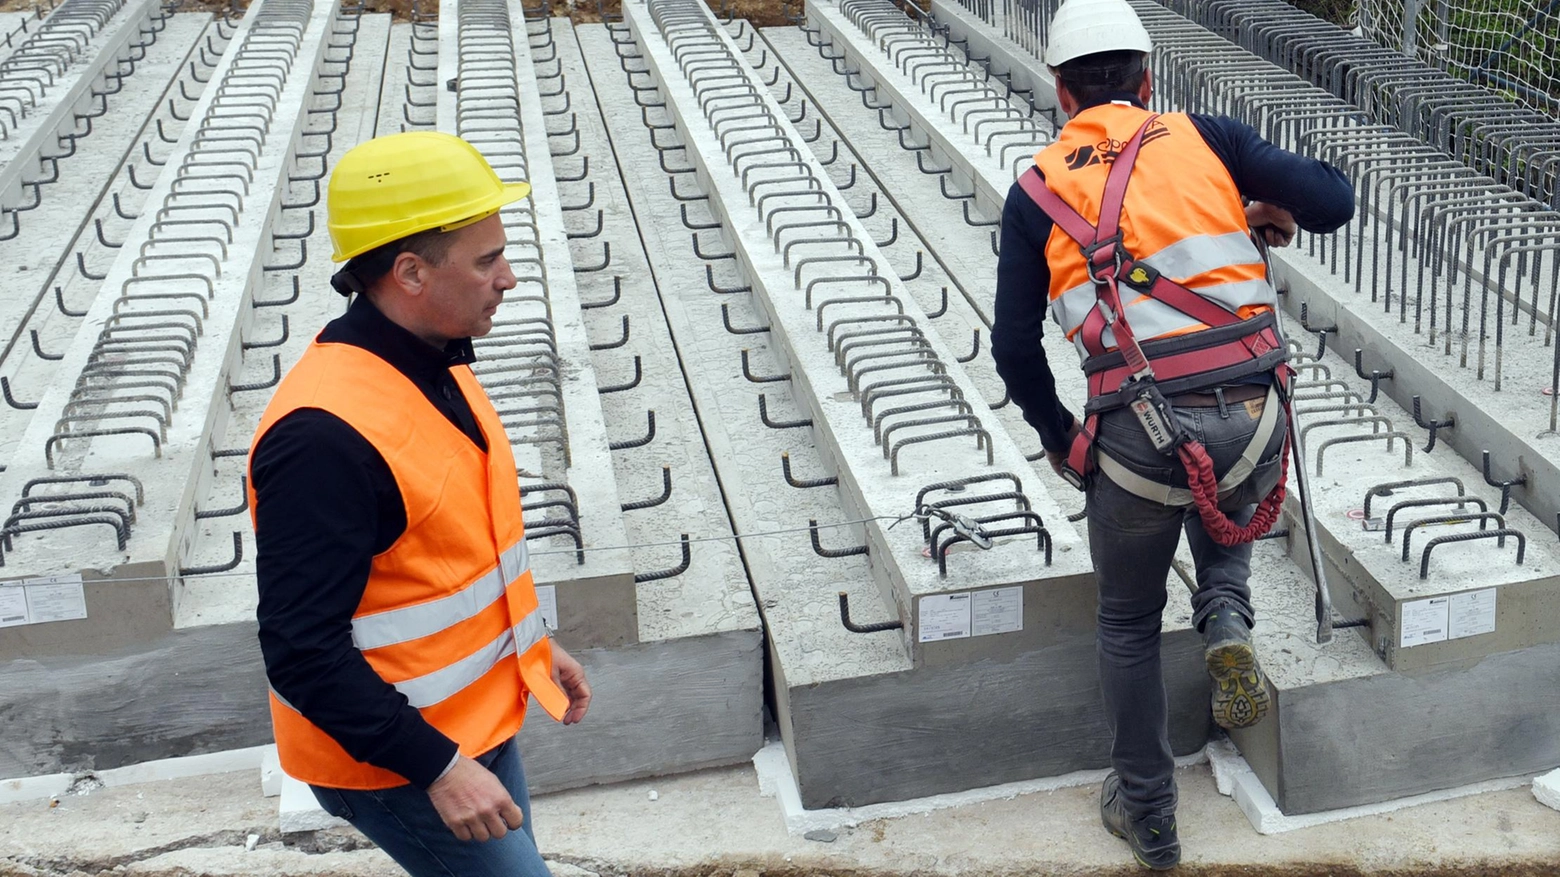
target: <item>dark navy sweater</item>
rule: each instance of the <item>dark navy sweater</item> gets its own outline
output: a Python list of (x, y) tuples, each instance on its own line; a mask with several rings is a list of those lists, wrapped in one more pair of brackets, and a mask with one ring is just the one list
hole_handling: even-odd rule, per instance
[[(387, 462), (368, 440), (338, 417), (320, 409), (305, 408), (290, 413), (273, 425), (253, 451), (252, 472), (256, 494), (256, 521), (259, 641), (271, 688), (357, 760), (392, 771), (425, 789), (452, 763), (458, 745), (427, 722), (400, 692), (378, 675), (351, 641), (351, 620), (366, 590), (372, 557), (389, 549), (406, 530), (407, 516), (400, 490)], [(436, 409), (485, 452), (487, 443), (450, 369), (475, 361), (470, 339), (457, 339), (440, 351), (389, 319), (361, 295), (343, 316), (327, 324), (318, 341), (354, 345), (380, 357), (412, 381)]]
[[(1074, 417), (1057, 396), (1055, 381), (1042, 340), (1049, 298), (1050, 274), (1044, 251), (1054, 223), (1015, 182), (1007, 195), (1003, 213), (991, 342), (991, 351), (998, 373), (1029, 424), (1036, 429), (1046, 450), (1063, 453)], [(1334, 231), (1349, 221), (1354, 211), (1353, 189), (1344, 174), (1329, 164), (1291, 153), (1269, 143), (1248, 125), (1229, 117), (1192, 114), (1188, 117), (1227, 169), (1240, 194), (1249, 200), (1266, 202), (1290, 210), (1301, 229), (1320, 234)], [(1110, 99), (1138, 101), (1130, 95), (1121, 94)]]

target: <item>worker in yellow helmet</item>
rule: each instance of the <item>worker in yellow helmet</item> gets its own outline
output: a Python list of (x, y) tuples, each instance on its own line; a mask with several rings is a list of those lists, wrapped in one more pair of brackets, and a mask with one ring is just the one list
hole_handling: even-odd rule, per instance
[(524, 771), (514, 741), (532, 696), (551, 717), (570, 725), (585, 717), (591, 695), (581, 665), (550, 639), (541, 616), (528, 562), (515, 464), (504, 427), (472, 371), (472, 337), (484, 335), (515, 277), (504, 255), (506, 236), (498, 210), (530, 193), (527, 183), (503, 183), (473, 146), (447, 133), (413, 132), (373, 139), (344, 154), (330, 179), (327, 206), (335, 260), (347, 262), (331, 281), (338, 293), (357, 295), (344, 315), (328, 324), (277, 388), (250, 447), (250, 499), (258, 546), (259, 636), (269, 681), (273, 725), (283, 770), (310, 785), (325, 810), (348, 820), (414, 875), (547, 875), (532, 833)]

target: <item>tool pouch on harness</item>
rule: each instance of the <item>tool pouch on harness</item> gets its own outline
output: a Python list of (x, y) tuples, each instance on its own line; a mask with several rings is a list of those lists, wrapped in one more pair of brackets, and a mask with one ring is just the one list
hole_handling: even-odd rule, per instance
[[(1246, 319), (1175, 282), (1124, 252), (1119, 225), (1126, 187), (1145, 133), (1158, 116), (1151, 115), (1122, 149), (1109, 172), (1097, 228), (1048, 188), (1035, 169), (1020, 176), (1020, 185), (1060, 229), (1079, 244), (1098, 298), (1081, 327), (1090, 396), (1083, 421), (1063, 468), (1063, 477), (1081, 490), (1093, 465), (1093, 447), (1100, 413), (1127, 406), (1155, 448), (1164, 455), (1178, 457), (1186, 469), (1190, 496), (1210, 536), (1225, 546), (1252, 541), (1268, 531), (1277, 518), (1284, 498), (1290, 445), (1287, 434), (1281, 455), (1283, 472), (1246, 527), (1238, 527), (1218, 508), (1219, 494), (1239, 484), (1250, 472), (1237, 473), (1233, 484), (1217, 482), (1207, 450), (1182, 429), (1167, 396), (1210, 389), (1263, 373), (1272, 375), (1274, 389), (1288, 414), (1286, 351), (1271, 312)], [(1208, 328), (1196, 332), (1139, 343), (1125, 317), (1121, 285), (1184, 314)], [(1115, 350), (1107, 350), (1102, 337), (1107, 328), (1115, 336)]]

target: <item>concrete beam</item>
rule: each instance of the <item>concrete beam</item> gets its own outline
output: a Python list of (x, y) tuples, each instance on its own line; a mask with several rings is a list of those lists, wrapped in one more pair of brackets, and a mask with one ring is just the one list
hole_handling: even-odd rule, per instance
[[(887, 264), (847, 206), (815, 157), (744, 62), (734, 44), (706, 18), (711, 55), (735, 62), (731, 76), (741, 76), (776, 127), (776, 149), (792, 149), (796, 164), (752, 174), (745, 186), (645, 5), (627, 5), (625, 15), (644, 49), (653, 80), (661, 89), (711, 207), (732, 232), (726, 241), (764, 306), (774, 339), (790, 368), (790, 383), (810, 414), (817, 444), (835, 464), (848, 511), (861, 519), (869, 561), (881, 589), (904, 623), (906, 646), (916, 665), (965, 662), (981, 655), (1022, 653), (1079, 622), (1093, 596), (1088, 561), (1053, 498), (1031, 484), (1024, 488), (1053, 540), (1053, 565), (1038, 577), (1034, 536), (1013, 538), (977, 558), (952, 556), (947, 580), (922, 559), (922, 536), (909, 528), (888, 529), (885, 523), (912, 511), (918, 489), (928, 484), (979, 474), (1025, 472), (1028, 464), (989, 412), (977, 405), (970, 416), (990, 436), (991, 460), (968, 439), (920, 446), (893, 467), (861, 412), (856, 386), (842, 375), (825, 327), (844, 317), (881, 316), (883, 302), (901, 309), (910, 325), (921, 326), (927, 318), (895, 278), (879, 277), (874, 296), (888, 290), (882, 301), (842, 301), (824, 317), (819, 311), (826, 294), (851, 298), (868, 293), (864, 280), (848, 291), (837, 284), (809, 302), (808, 285), (826, 282), (789, 252), (779, 253), (763, 223), (773, 213), (757, 213), (746, 186), (778, 182), (800, 172), (818, 185), (816, 204), (827, 204), (872, 265)], [(964, 636), (937, 642), (928, 607), (994, 597), (987, 593), (1003, 587), (1022, 587), (1021, 630), (989, 638)], [(983, 398), (938, 335), (926, 335), (926, 348), (966, 400)], [(802, 232), (795, 239), (829, 236)]]
[[(9, 211), (28, 200), (22, 186), (45, 176), (40, 158), (45, 151), (58, 152), (60, 134), (75, 132), (78, 126), (77, 114), (90, 114), (103, 98), (94, 97), (109, 75), (117, 73), (119, 61), (146, 39), (142, 31), (159, 8), (156, 0), (128, 0), (99, 27), (87, 3), (79, 1), (62, 3), (0, 62), (0, 73), (7, 97), (5, 103), (19, 110), (16, 117), (4, 117), (14, 124), (0, 126), (0, 203)], [(88, 43), (60, 70), (50, 69), (61, 60), (59, 37), (50, 40), (51, 32), (58, 30), (79, 38), (84, 25), (97, 29)]]
[[(438, 129), (465, 136), (486, 156), (505, 180), (527, 180), (533, 188), (529, 199), (502, 211), (509, 240), (509, 258), (521, 283), (498, 309), (493, 334), (476, 342), (479, 359), (473, 370), (495, 396), (501, 413), (506, 409), (498, 383), (523, 374), (543, 374), (541, 358), (522, 371), (501, 359), (541, 348), (512, 346), (514, 331), (547, 332), (556, 355), (554, 378), (561, 393), (557, 424), (538, 424), (533, 416), (504, 417), (522, 483), (563, 482), (573, 491), (584, 556), (540, 551), (573, 544), (561, 538), (531, 541), (536, 582), (555, 589), (559, 625), (582, 646), (612, 646), (639, 641), (632, 553), (618, 547), (628, 544), (595, 372), (575, 366), (591, 359), (554, 173), (536, 70), (532, 61), (528, 24), (516, 8), (486, 0), (458, 0), (440, 7), (439, 83), (457, 82), (457, 91), (439, 90)], [(508, 396), (511, 408), (547, 405), (548, 395)], [(558, 492), (532, 494), (536, 499), (558, 500)], [(537, 532), (542, 518), (534, 517), (529, 526)], [(495, 23), (507, 19), (507, 33)]]
[[(66, 475), (78, 478), (76, 493), (104, 474), (116, 477), (109, 488), (130, 492), (123, 474), (138, 480), (145, 494), (123, 549), (102, 525), (21, 535), (10, 559), (16, 572), (101, 571), (138, 578), (140, 587), (165, 588), (172, 579), (175, 612), (180, 595), (177, 579), (196, 533), (196, 499), (205, 495), (213, 441), (224, 435), (230, 408), (226, 398), (241, 355), (241, 329), (250, 314), (250, 296), (265, 263), (261, 249), (278, 209), (315, 74), (338, 9), (319, 2), (306, 17), (286, 17), (298, 37), (294, 61), (283, 80), (256, 85), (244, 58), (265, 57), (259, 46), (293, 45), (288, 29), (267, 20), (265, 4), (252, 7), (213, 76), (219, 87), (208, 88), (191, 112), (200, 123), (188, 126), (142, 212), (69, 349), (0, 481), (0, 494), (9, 508), (34, 479)], [(71, 431), (68, 414), (88, 404), (127, 404), (132, 396), (158, 395), (143, 388), (102, 390), (82, 377), (89, 364), (114, 359), (102, 349), (102, 330), (123, 320), (125, 312), (189, 311), (171, 319), (183, 326), (200, 326), (190, 342), (189, 364), (163, 363), (160, 370), (182, 378), (164, 381), (178, 405), (155, 449), (149, 446), (157, 421), (147, 417), (149, 433), (60, 439)], [(234, 110), (234, 101), (246, 94), (274, 109), (267, 136), (247, 175), (236, 166), (217, 166), (237, 176), (213, 187), (248, 185), (241, 202), (213, 194), (204, 203), (233, 205), (169, 212), (170, 204), (188, 205), (199, 184), (179, 175), (180, 168), (213, 165), (190, 161), (197, 137), (223, 130), (226, 117), (234, 127), (253, 122), (252, 110)], [(181, 226), (161, 222), (174, 217), (201, 219), (200, 234), (216, 236), (231, 227), (232, 241), (189, 243)], [(89, 595), (86, 618), (78, 635), (91, 637), (122, 622), (95, 609)], [(276, 63), (249, 61), (257, 67), (276, 72)], [(132, 403), (157, 412), (157, 401)], [(256, 48), (247, 54), (238, 50), (251, 40)]]

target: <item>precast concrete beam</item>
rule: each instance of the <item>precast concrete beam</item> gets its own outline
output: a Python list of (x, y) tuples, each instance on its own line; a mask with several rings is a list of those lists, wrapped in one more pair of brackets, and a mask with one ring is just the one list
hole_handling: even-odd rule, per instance
[[(610, 129), (593, 85), (574, 26), (565, 18), (553, 18), (546, 34), (533, 32), (532, 53), (551, 92), (540, 104), (556, 132), (551, 141), (563, 153), (553, 164), (568, 230), (585, 261), (610, 244), (615, 270), (576, 274), (595, 370), (602, 375), (629, 374), (631, 361), (642, 360), (639, 386), (601, 396), (604, 424), (611, 434), (629, 436), (643, 431), (646, 408), (658, 412), (656, 436), (650, 443), (613, 452), (613, 470), (624, 499), (624, 524), (637, 569), (638, 643), (613, 647), (577, 648), (573, 631), (559, 630), (557, 637), (586, 668), (595, 694), (590, 722), (567, 728), (548, 721), (529, 721), (521, 735), (528, 781), (535, 792), (746, 762), (762, 744), (763, 638), (758, 613), (685, 376), (609, 138)], [(611, 73), (617, 74), (610, 47), (604, 51)], [(685, 533), (695, 541), (685, 549), (678, 543)]]
[(858, 81), (850, 87), (862, 92), (864, 104), (876, 100), (881, 116), (887, 115), (900, 130), (901, 143), (923, 144), (931, 167), (947, 167), (955, 190), (971, 194), (978, 211), (989, 219), (999, 218), (1009, 188), (1019, 175), (1033, 165), (1033, 155), (1052, 140), (1052, 126), (1037, 119), (1031, 106), (1014, 96), (1008, 85), (970, 64), (968, 56), (888, 0), (834, 0), (806, 5), (807, 23), (829, 52), (843, 53), (834, 62), (837, 70)]
[[(1560, 564), (1543, 523), (1483, 483), (1480, 472), (1454, 453), (1424, 453), (1411, 414), (1382, 395), (1374, 399), (1368, 383), (1349, 373), (1353, 365), (1329, 352), (1319, 359), (1299, 349), (1308, 340), (1291, 338), (1292, 360), (1299, 372), (1294, 391), (1297, 428), (1305, 446), (1317, 533), (1337, 614), (1369, 625), (1360, 629), (1390, 668), (1409, 671), (1560, 640)], [(1307, 570), (1311, 562), (1293, 481), (1285, 511), (1292, 555)]]
[[(653, 83), (660, 89), (711, 208), (730, 232), (727, 243), (770, 318), (771, 336), (787, 363), (794, 394), (810, 414), (817, 445), (835, 465), (846, 508), (859, 519), (867, 546), (852, 545), (848, 552), (867, 555), (878, 585), (904, 624), (905, 646), (917, 667), (1029, 652), (1059, 632), (1092, 625), (1092, 575), (1079, 541), (1050, 495), (1020, 479), (1028, 464), (983, 404), (981, 395), (936, 333), (922, 330), (928, 319), (896, 279), (880, 272), (885, 260), (796, 130), (703, 5), (669, 1), (627, 4), (624, 15), (643, 49)], [(926, 528), (887, 525), (935, 499), (952, 482), (970, 478), (1004, 517), (985, 526), (996, 532), (1022, 524), (1027, 533), (1003, 539), (986, 553), (945, 555), (946, 575), (934, 559), (954, 543), (949, 527), (927, 539), (941, 521), (928, 521)], [(878, 394), (892, 387), (917, 387), (910, 401), (930, 408), (896, 410)], [(989, 506), (948, 506), (972, 517), (996, 517)], [(818, 535), (819, 553), (837, 553), (822, 541), (843, 539), (837, 532)], [(856, 346), (868, 331), (879, 352)], [(1051, 545), (1049, 568), (1036, 538)], [(933, 563), (922, 554), (935, 541)], [(931, 410), (930, 418), (905, 417)]]
[[(263, 250), (282, 197), (311, 92), (338, 9), (330, 2), (267, 0), (250, 8), (190, 117), (199, 121), (186, 127), (87, 315), (0, 480), (11, 545), (6, 561), (15, 573), (88, 573), (136, 580), (121, 587), (108, 580), (86, 594), (87, 619), (70, 633), (79, 638), (117, 627), (123, 620), (94, 607), (96, 599), (125, 600), (131, 591), (176, 607), (181, 575), (199, 572), (184, 563), (197, 533), (197, 500), (208, 492), (213, 447), (227, 436), (228, 394), (246, 389), (236, 378), (251, 296), (267, 260)], [(54, 497), (37, 514), (29, 516), (24, 498), (42, 493)], [(166, 626), (170, 615), (148, 623)]]
[(147, 30), (160, 27), (157, 0), (66, 0), (13, 48), (0, 64), (0, 206), (8, 216), (0, 225), (23, 221), (18, 210), (42, 197), (35, 188), (52, 177), (45, 165), (52, 165), (50, 154), (75, 151), (63, 148), (62, 140), (74, 140), (84, 118), (90, 132), (90, 119), (106, 111), (104, 92), (109, 81), (120, 79), (119, 64), (147, 42)]
[[(455, 0), (440, 7), (438, 82), (456, 84), (438, 92), (437, 129), (463, 136), (485, 155), (503, 180), (530, 182), (531, 196), (501, 211), (508, 239), (507, 257), (519, 281), (495, 314), (493, 332), (475, 342), (479, 361), (472, 367), (499, 410), (516, 456), (524, 504), (546, 509), (527, 518), (528, 543), (535, 552), (532, 565), (543, 602), (556, 599), (558, 629), (569, 631), (580, 646), (612, 646), (639, 641), (634, 566), (624, 527), (609, 438), (602, 417), (599, 385), (593, 370), (581, 367), (590, 361), (590, 343), (586, 333), (556, 183), (527, 22), (515, 7), (498, 0)], [(574, 547), (574, 552), (539, 553), (541, 548)], [(544, 89), (554, 94), (562, 83)], [(653, 432), (653, 413), (646, 418)]]
[[(267, 375), (292, 369), (327, 322), (341, 315), (350, 305), (327, 282), (337, 267), (331, 260), (332, 247), (324, 198), (313, 198), (316, 184), (322, 194), (330, 171), (345, 152), (370, 137), (384, 95), (381, 62), (390, 27), (390, 14), (343, 13), (333, 25), (326, 58), (307, 104), (307, 118), (296, 145), (297, 165), (284, 186), (285, 199), (271, 227), (269, 242), (262, 247), (268, 265), (251, 295), (251, 310), (242, 335), (243, 367), (242, 384), (264, 384)], [(210, 480), (200, 503), (199, 531), (186, 565), (216, 566), (231, 557), (232, 531), (249, 526), (245, 491), (250, 443), (272, 394), (262, 387), (229, 395), (232, 412), (222, 444), (213, 449)], [(186, 576), (174, 621), (175, 628), (253, 623), (259, 599), (253, 559), (246, 556), (237, 566), (218, 575)], [(403, 94), (398, 86), (389, 100), (400, 101)]]
[(124, 180), (127, 166), (139, 161), (156, 161), (183, 126), (164, 107), (180, 85), (194, 81), (186, 72), (204, 35), (213, 29), (209, 13), (169, 14), (119, 88), (106, 96), (102, 115), (91, 120), (91, 131), (82, 133), (75, 153), (58, 158), (58, 178), (43, 189), (46, 196), (37, 210), (21, 213), (13, 237), (0, 243), (0, 270), (13, 272), (10, 293), (0, 301), (0, 339), (6, 339), (1, 354), (13, 402), (0, 406), (0, 432), (13, 436), (20, 433), (33, 412), (24, 407), (55, 374), (58, 351), (73, 335), (85, 295), (98, 293), (101, 280), (88, 280), (113, 260), (127, 221), (114, 209), (139, 207), (140, 192)]

